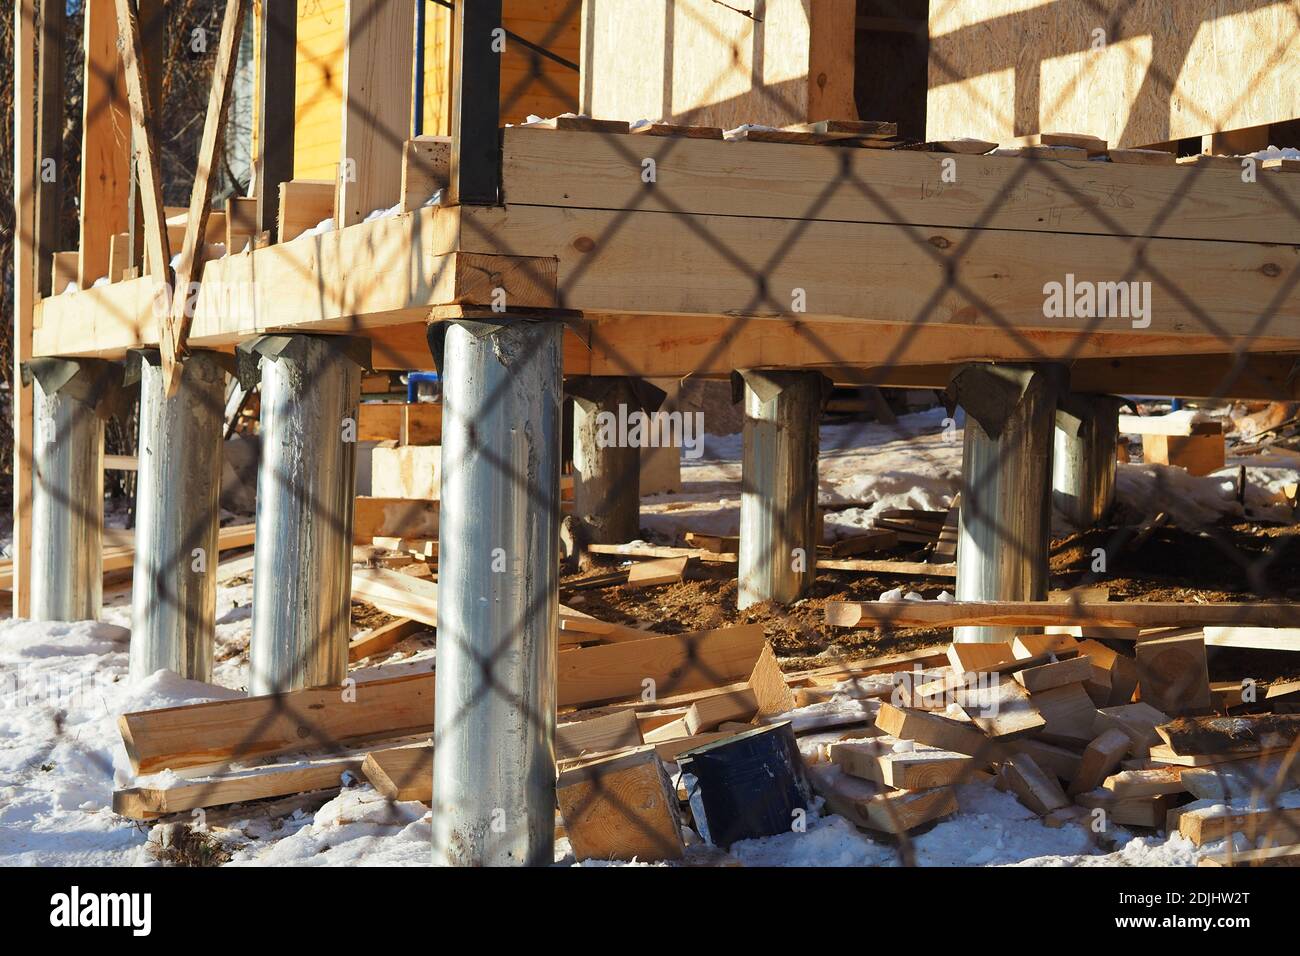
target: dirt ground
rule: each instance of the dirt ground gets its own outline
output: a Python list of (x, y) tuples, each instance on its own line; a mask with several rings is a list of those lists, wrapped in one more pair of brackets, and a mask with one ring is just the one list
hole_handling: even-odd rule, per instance
[[(563, 603), (602, 619), (641, 626), (666, 634), (748, 623), (761, 623), (786, 669), (816, 666), (840, 659), (892, 653), (950, 640), (950, 632), (918, 629), (893, 631), (832, 629), (824, 623), (824, 607), (829, 601), (876, 600), (883, 591), (902, 586), (932, 599), (955, 588), (953, 579), (820, 571), (809, 596), (787, 609), (764, 603), (738, 612), (735, 564), (695, 564), (683, 583), (636, 590), (618, 587), (561, 592)], [(1061, 589), (1085, 585), (1109, 587), (1112, 601), (1176, 601), (1206, 603), (1267, 600), (1300, 600), (1300, 526), (1268, 527), (1244, 524), (1216, 526), (1196, 535), (1170, 526), (1159, 530), (1134, 551), (1125, 546), (1133, 537), (1132, 527), (1099, 528), (1052, 541), (1051, 588)], [(1211, 679), (1228, 680), (1248, 676), (1267, 681), (1300, 676), (1296, 655), (1211, 648)], [(605, 573), (618, 565), (617, 558), (599, 559), (589, 570), (563, 578), (564, 585)], [(1107, 550), (1107, 574), (1090, 573), (1096, 548)], [(918, 560), (918, 554), (902, 551), (871, 556)]]

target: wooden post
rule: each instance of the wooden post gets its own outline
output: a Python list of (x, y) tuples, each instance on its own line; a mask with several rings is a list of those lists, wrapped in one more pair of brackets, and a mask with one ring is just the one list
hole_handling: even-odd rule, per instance
[(118, 29), (114, 19), (113, 0), (86, 0), (84, 34), (85, 77), (84, 81), (79, 263), (78, 282), (83, 289), (90, 287), (98, 278), (109, 275), (110, 241), (113, 235), (127, 231), (130, 169), (129, 155), (120, 138), (129, 126), (117, 41)]
[(269, 232), (274, 242), (278, 234), (278, 210), (281, 183), (293, 180), (296, 73), (296, 6), (291, 4), (262, 1), (259, 6), (259, 24), (257, 151), (254, 160), (254, 173), (260, 230)]
[(13, 612), (16, 617), (26, 617), (30, 611), (30, 558), (31, 536), (30, 516), (32, 473), (32, 388), (22, 384), (20, 365), (31, 356), (35, 285), (35, 112), (34, 108), (35, 74), (35, 0), (14, 0), (14, 160), (13, 171), (15, 217), (14, 232), (14, 333), (13, 342), (14, 366), (11, 379), (14, 446), (13, 571)]
[[(167, 16), (162, 0), (135, 0), (137, 13), (141, 27), (143, 60), (151, 103), (160, 104), (162, 99), (162, 81), (165, 53)], [(127, 259), (128, 266), (138, 268), (138, 275), (146, 274), (144, 255), (144, 227), (143, 204), (138, 177), (132, 164), (129, 180)]]
[(179, 385), (178, 362), (184, 351), (192, 316), (187, 311), (190, 284), (201, 276), (204, 235), (209, 214), (214, 172), (223, 141), (224, 125), (233, 83), (235, 61), (242, 31), (245, 0), (226, 0), (219, 45), (213, 71), (204, 129), (191, 196), (182, 248), (176, 268), (176, 294), (160, 339), (164, 383), (167, 396), (175, 394)]
[[(52, 268), (54, 254), (62, 249), (61, 222), (63, 163), (62, 148), (64, 108), (64, 88), (63, 84), (66, 18), (66, 0), (41, 0), (40, 50), (37, 111), (38, 141), (36, 155), (37, 167), (35, 172), (39, 186), (36, 191), (35, 240), (38, 252), (36, 261), (38, 293), (43, 296), (51, 294), (53, 281)], [(40, 174), (45, 163), (52, 163), (53, 175), (48, 181)]]
[(501, 180), (501, 160), (499, 144), (500, 110), (500, 39), (502, 35), (502, 0), (480, 0), (474, 3), (457, 3), (453, 23), (453, 60), (456, 72), (452, 98), (452, 149), (448, 204), (494, 205), (499, 201)]

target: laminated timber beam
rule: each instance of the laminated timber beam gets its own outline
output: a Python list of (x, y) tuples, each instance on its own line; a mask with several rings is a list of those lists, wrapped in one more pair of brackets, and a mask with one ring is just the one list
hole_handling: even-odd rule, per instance
[[(599, 375), (725, 375), (737, 367), (816, 367), (838, 381), (920, 386), (942, 385), (949, 364), (974, 360), (1119, 361), (1150, 355), (1205, 356), (1193, 394), (1230, 374), (1234, 354), (1300, 352), (1300, 246), (1259, 241), (1288, 234), (1300, 204), (1300, 178), (1263, 172), (1255, 185), (1223, 172), (993, 157), (958, 157), (958, 184), (936, 188), (936, 157), (922, 153), (511, 128), (504, 131), (504, 205), (431, 207), (213, 261), (197, 296), (191, 345), (219, 349), (266, 330), (341, 331), (371, 336), (383, 367), (428, 367), (421, 325), (428, 319), (453, 319), (490, 305), (501, 288), (511, 309), (563, 309), (573, 315), (566, 338), (565, 373)], [(33, 346), (38, 355), (111, 355), (153, 340), (150, 288), (127, 281), (41, 302)], [(1044, 284), (1072, 274), (1091, 281), (1150, 281), (1150, 320), (1044, 316)], [(1293, 386), (1283, 358), (1273, 358), (1266, 388), (1237, 368), (1236, 383), (1273, 398)], [(1096, 366), (1097, 387), (1113, 388), (1132, 368)], [(657, 183), (642, 182), (640, 158), (657, 156)], [(793, 312), (793, 290), (804, 289), (806, 311)], [(899, 366), (935, 366), (912, 374)]]

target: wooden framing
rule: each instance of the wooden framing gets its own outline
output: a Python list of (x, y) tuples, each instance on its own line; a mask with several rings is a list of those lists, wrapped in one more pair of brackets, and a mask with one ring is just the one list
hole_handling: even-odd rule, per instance
[[(64, 65), (66, 21), (66, 0), (41, 0), (39, 42), (40, 46), (37, 114), (39, 118), (36, 155), (38, 164), (36, 192), (35, 241), (37, 248), (37, 291), (42, 296), (51, 294), (53, 286), (52, 266), (54, 256), (61, 248), (62, 189), (60, 172), (63, 164), (62, 150), (64, 107)], [(38, 167), (50, 163), (57, 174), (46, 179)]]
[(13, 37), (14, 115), (13, 199), (15, 215), (13, 251), (14, 314), (11, 408), (13, 416), (13, 558), (14, 592), (13, 613), (22, 618), (30, 613), (30, 570), (31, 536), (30, 509), (32, 489), (33, 436), (32, 387), (22, 383), (21, 364), (31, 358), (36, 287), (35, 200), (36, 164), (35, 53), (35, 0), (15, 0)]
[[(80, 253), (79, 285), (87, 289), (98, 279), (109, 274), (110, 236), (128, 230), (128, 206), (130, 187), (130, 145), (125, 141), (133, 128), (128, 113), (127, 87), (117, 47), (119, 24), (114, 13), (114, 0), (86, 0), (84, 23), (84, 69), (82, 160), (79, 249)], [(150, 154), (156, 156), (156, 150), (150, 148)]]
[(412, 78), (414, 10), (408, 5), (377, 0), (347, 0), (345, 17), (348, 31), (343, 70), (344, 120), (342, 133), (337, 220), (341, 227), (362, 222), (373, 210), (391, 207), (400, 200), (403, 148), (410, 135), (412, 119)]

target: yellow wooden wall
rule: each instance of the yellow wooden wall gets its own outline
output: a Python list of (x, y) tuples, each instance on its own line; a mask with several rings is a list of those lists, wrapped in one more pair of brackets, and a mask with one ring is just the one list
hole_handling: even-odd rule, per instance
[[(342, 78), (346, 0), (298, 0), (295, 148), (295, 178), (333, 179), (339, 158), (342, 114)], [(502, 67), (502, 122), (520, 123), (529, 113), (548, 116), (578, 109), (578, 73), (545, 59), (539, 60), (541, 77), (534, 75), (532, 53), (523, 46), (508, 40)], [(545, 47), (575, 64), (579, 59), (582, 0), (504, 0), (505, 27), (512, 33)], [(445, 135), (449, 131), (450, 35), (451, 12), (437, 3), (426, 2), (424, 133)]]

